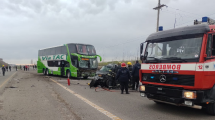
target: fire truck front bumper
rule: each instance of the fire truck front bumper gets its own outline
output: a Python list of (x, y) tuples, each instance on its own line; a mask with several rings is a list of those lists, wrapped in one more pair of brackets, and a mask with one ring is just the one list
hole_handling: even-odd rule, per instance
[(195, 108), (200, 109), (202, 105), (208, 102), (215, 102), (206, 98), (208, 97), (205, 96), (205, 91), (198, 91), (184, 90), (183, 88), (171, 87), (164, 86), (150, 85), (141, 85), (140, 88), (140, 96), (142, 97), (146, 97), (151, 100), (153, 100), (157, 102), (161, 102), (175, 105), (180, 106), (186, 106)]

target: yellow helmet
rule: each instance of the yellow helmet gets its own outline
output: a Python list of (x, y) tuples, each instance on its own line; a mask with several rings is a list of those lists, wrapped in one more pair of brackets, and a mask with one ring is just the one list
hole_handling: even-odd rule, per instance
[(128, 62), (127, 65), (132, 65), (132, 63), (130, 62)]
[(5, 66), (3, 65), (2, 65), (3, 67)]

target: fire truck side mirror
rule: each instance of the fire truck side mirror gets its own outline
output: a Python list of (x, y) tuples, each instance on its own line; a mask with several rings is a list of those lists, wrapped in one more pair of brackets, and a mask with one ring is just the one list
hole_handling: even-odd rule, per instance
[(141, 43), (140, 46), (140, 57), (141, 61), (143, 59), (142, 52), (143, 54), (144, 43)]

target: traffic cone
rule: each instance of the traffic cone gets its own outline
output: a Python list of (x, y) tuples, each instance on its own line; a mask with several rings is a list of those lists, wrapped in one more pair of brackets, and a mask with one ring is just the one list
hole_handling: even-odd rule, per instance
[(68, 77), (67, 82), (68, 80), (68, 86), (70, 86), (70, 79)]

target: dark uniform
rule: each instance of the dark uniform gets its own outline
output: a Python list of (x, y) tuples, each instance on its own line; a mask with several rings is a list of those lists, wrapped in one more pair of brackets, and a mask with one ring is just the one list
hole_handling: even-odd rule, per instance
[(128, 83), (130, 78), (131, 80), (131, 76), (127, 68), (126, 67), (122, 67), (118, 70), (116, 80), (118, 80), (120, 82), (121, 88), (121, 94), (123, 94), (125, 88), (126, 94), (129, 94), (128, 91)]
[(25, 68), (27, 67), (23, 66), (24, 71), (27, 69)]
[(4, 67), (2, 67), (2, 72), (4, 77), (5, 75), (6, 68)]
[(128, 65), (128, 69), (130, 73), (132, 73), (133, 67), (132, 65)]
[(138, 62), (137, 60), (136, 63), (133, 67), (132, 74), (133, 79), (132, 86), (133, 91), (135, 88), (135, 83), (136, 85), (136, 91), (138, 89), (139, 83), (139, 71), (141, 67), (141, 66)]
[(8, 71), (8, 66), (6, 66), (6, 70)]
[(9, 66), (9, 70), (11, 71), (11, 66)]
[(16, 70), (17, 72), (17, 66), (15, 66)]

